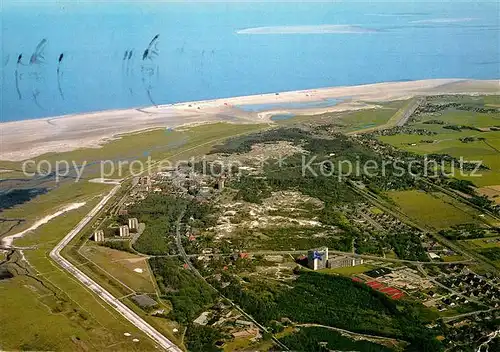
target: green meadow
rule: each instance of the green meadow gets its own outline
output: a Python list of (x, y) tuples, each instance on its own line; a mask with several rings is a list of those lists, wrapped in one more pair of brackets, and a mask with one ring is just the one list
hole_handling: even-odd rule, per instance
[(481, 224), (479, 213), (474, 209), (470, 208), (442, 193), (435, 192), (429, 193), (423, 191), (411, 190), (409, 191), (396, 191), (388, 192), (388, 195), (404, 213), (418, 223), (430, 226), (438, 230), (448, 228), (455, 225), (474, 223)]
[[(435, 116), (426, 116), (410, 127), (429, 130), (438, 133), (435, 135), (425, 136), (406, 134), (399, 134), (391, 136), (384, 136), (378, 137), (381, 141), (402, 149), (422, 155), (435, 153), (442, 154), (448, 154), (456, 158), (462, 157), (466, 161), (481, 161), (491, 170), (479, 171), (480, 176), (462, 175), (457, 174), (457, 178), (470, 180), (478, 187), (494, 185), (500, 185), (500, 131), (491, 131), (483, 132), (475, 130), (464, 129), (458, 131), (442, 128), (446, 125), (461, 125), (472, 126), (476, 128), (484, 128), (500, 126), (500, 114), (490, 114), (465, 111), (448, 110), (443, 113)], [(485, 140), (476, 140), (465, 143), (459, 139), (466, 137), (483, 138)], [(423, 123), (430, 120), (442, 120), (445, 125)], [(423, 140), (432, 140), (432, 143), (423, 142)]]
[[(55, 212), (71, 202), (86, 202), (84, 206), (61, 215), (15, 241), (15, 245), (33, 248), (23, 252), (39, 282), (20, 272), (14, 279), (0, 281), (0, 298), (3, 302), (0, 317), (0, 345), (2, 349), (13, 350), (25, 349), (32, 350), (113, 350), (134, 351), (155, 350), (154, 343), (86, 288), (53, 263), (49, 256), (50, 251), (98, 202), (113, 186), (87, 182), (91, 178), (99, 176), (99, 164), (84, 168), (83, 179), (78, 182), (70, 179), (62, 182), (49, 192), (30, 201), (3, 211), (2, 218), (25, 218), (25, 222), (7, 231), (10, 225), (4, 223), (0, 229), (4, 235), (16, 233), (32, 225), (35, 221)], [(155, 163), (165, 158), (174, 161), (202, 154), (210, 150), (213, 145), (220, 143), (227, 138), (263, 129), (268, 125), (242, 125), (218, 123), (170, 131), (160, 129), (139, 133), (125, 135), (98, 148), (86, 148), (64, 153), (43, 155), (33, 160), (48, 160), (53, 166), (57, 160), (73, 160), (77, 164), (97, 162), (101, 160), (133, 158), (142, 161), (147, 161), (149, 156)], [(118, 296), (127, 290), (107, 274), (93, 270), (92, 265), (84, 260), (76, 263), (82, 265), (81, 270), (94, 277), (99, 276), (106, 288)], [(133, 281), (131, 268), (129, 275), (124, 272), (122, 280), (141, 291), (154, 288), (143, 279)], [(0, 169), (20, 170), (22, 163), (0, 162)], [(150, 323), (160, 328), (167, 325), (156, 318), (145, 317)], [(62, 254), (69, 255), (72, 246), (80, 244), (77, 238)], [(144, 314), (127, 299), (123, 301), (140, 314)], [(128, 167), (121, 177), (129, 176)], [(70, 254), (72, 262), (80, 259)], [(125, 331), (133, 335), (129, 338), (124, 336)], [(147, 264), (136, 264), (146, 270)], [(140, 340), (136, 343), (130, 340), (136, 337)], [(164, 331), (165, 335), (172, 337), (170, 332)], [(117, 269), (113, 266), (109, 271)]]
[(283, 126), (305, 123), (313, 121), (319, 124), (333, 124), (337, 131), (346, 133), (359, 132), (366, 132), (370, 130), (379, 128), (384, 125), (388, 124), (409, 101), (399, 101), (379, 103), (373, 103), (379, 107), (373, 108), (356, 110), (341, 112), (334, 112), (315, 115), (298, 115), (288, 119), (276, 121), (276, 124)]

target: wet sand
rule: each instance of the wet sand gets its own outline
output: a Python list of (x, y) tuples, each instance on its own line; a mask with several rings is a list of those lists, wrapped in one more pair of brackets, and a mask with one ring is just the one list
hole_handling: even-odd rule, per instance
[[(434, 79), (417, 81), (382, 83), (358, 86), (336, 87), (247, 96), (165, 105), (144, 108), (116, 110), (60, 116), (56, 117), (0, 123), (1, 136), (0, 160), (21, 161), (51, 152), (57, 153), (87, 147), (97, 147), (119, 135), (159, 127), (177, 127), (187, 125), (224, 121), (235, 123), (256, 123), (269, 122), (272, 115), (285, 113), (318, 114), (328, 112), (370, 108), (383, 101), (406, 99), (416, 95), (429, 94), (477, 94), (481, 93), (500, 94), (499, 80), (484, 81), (453, 79)], [(238, 107), (242, 105), (266, 104), (306, 103), (320, 101), (327, 99), (342, 99), (337, 105), (303, 109), (278, 107), (270, 110), (249, 112)]]

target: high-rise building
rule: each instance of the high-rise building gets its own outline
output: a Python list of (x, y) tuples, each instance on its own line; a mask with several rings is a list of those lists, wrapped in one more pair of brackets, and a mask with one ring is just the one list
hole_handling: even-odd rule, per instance
[(320, 248), (311, 250), (308, 251), (308, 267), (314, 270), (322, 269), (327, 267), (328, 259), (328, 249), (329, 248), (325, 247), (324, 248)]
[(94, 232), (93, 236), (93, 240), (96, 242), (103, 242), (105, 239), (104, 235), (104, 231), (102, 230), (98, 230)]
[(137, 230), (138, 228), (138, 222), (137, 218), (129, 218), (128, 221), (128, 225), (130, 230)]
[(150, 190), (152, 185), (151, 178), (150, 176), (139, 177), (139, 182), (140, 186), (142, 186), (146, 188), (146, 191), (148, 191)]
[(124, 225), (119, 227), (119, 233), (120, 237), (128, 237), (130, 234), (129, 227), (128, 225)]

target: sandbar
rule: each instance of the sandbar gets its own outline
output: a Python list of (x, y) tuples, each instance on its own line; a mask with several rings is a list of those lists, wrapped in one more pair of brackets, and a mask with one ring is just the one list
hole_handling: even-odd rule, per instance
[[(58, 153), (83, 148), (96, 148), (120, 135), (154, 128), (165, 127), (173, 128), (182, 126), (223, 121), (233, 123), (271, 123), (271, 116), (277, 113), (314, 114), (376, 107), (377, 102), (406, 99), (419, 95), (462, 94), (500, 94), (500, 80), (430, 79), (404, 82), (391, 82), (354, 86), (335, 87), (263, 94), (163, 105), (152, 107), (103, 111), (0, 123), (1, 137), (0, 160), (11, 161), (22, 161), (48, 153)], [(288, 109), (281, 107), (264, 111), (243, 111), (241, 105), (300, 103), (314, 102), (328, 99), (340, 99), (339, 103), (333, 106), (299, 109)]]

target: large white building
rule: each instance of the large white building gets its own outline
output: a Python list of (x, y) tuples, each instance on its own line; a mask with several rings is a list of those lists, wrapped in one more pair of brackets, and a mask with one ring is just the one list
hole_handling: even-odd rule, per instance
[(363, 264), (363, 259), (358, 257), (340, 256), (335, 256), (329, 259), (328, 250), (327, 246), (322, 248), (314, 249), (308, 251), (307, 259), (307, 264), (309, 268), (313, 270), (317, 270), (325, 268), (335, 268), (348, 267)]
[(96, 242), (103, 242), (105, 240), (104, 231), (102, 230), (98, 230), (94, 232), (93, 236), (93, 240)]
[(120, 237), (128, 237), (130, 234), (129, 226), (128, 225), (124, 225), (119, 227), (119, 233)]
[(128, 221), (128, 225), (130, 230), (137, 230), (138, 228), (138, 222), (137, 218), (129, 218)]

